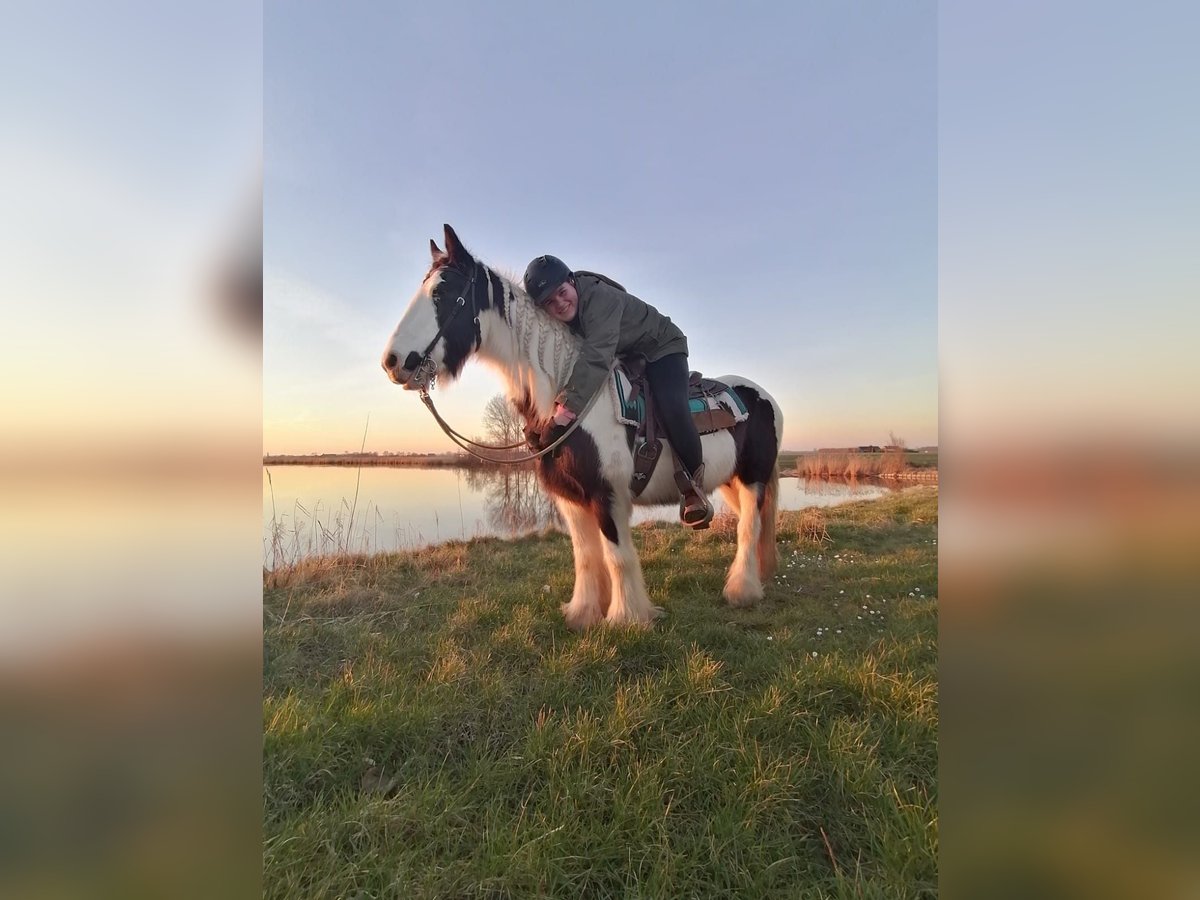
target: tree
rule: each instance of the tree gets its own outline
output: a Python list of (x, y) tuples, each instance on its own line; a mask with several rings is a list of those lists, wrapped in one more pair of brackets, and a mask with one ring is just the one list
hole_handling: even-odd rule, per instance
[(905, 449), (907, 446), (905, 439), (895, 434), (897, 433), (889, 431), (889, 442), (890, 446)]
[(482, 423), (489, 440), (499, 445), (509, 445), (523, 440), (523, 422), (513, 406), (505, 396), (498, 394), (491, 398), (486, 405), (483, 414)]

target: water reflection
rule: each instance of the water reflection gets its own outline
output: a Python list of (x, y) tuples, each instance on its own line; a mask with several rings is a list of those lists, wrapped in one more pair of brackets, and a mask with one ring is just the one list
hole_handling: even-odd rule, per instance
[(563, 528), (563, 521), (553, 501), (540, 488), (533, 468), (507, 468), (498, 469), (472, 469), (466, 471), (465, 483), (470, 489), (483, 495), (488, 523), (496, 533), (514, 535), (550, 527)]
[[(343, 552), (370, 553), (417, 549), (446, 541), (486, 535), (508, 537), (564, 526), (553, 502), (540, 490), (533, 468), (448, 468), (380, 467), (274, 466), (264, 469), (263, 484), (264, 562), (271, 568), (303, 558)], [(854, 481), (784, 477), (780, 483), (780, 509), (791, 510), (878, 498), (903, 486), (865, 479)], [(632, 522), (677, 521), (677, 505), (635, 508)], [(717, 500), (718, 513), (725, 509), (723, 501)]]

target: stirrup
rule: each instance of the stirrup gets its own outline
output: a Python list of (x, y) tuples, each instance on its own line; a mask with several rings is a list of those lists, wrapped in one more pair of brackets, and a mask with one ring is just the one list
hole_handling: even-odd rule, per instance
[(696, 530), (707, 529), (714, 515), (714, 509), (702, 487), (705, 464), (701, 462), (694, 474), (690, 474), (680, 466), (675, 473), (675, 482), (681, 493), (680, 510), (680, 518), (683, 524)]
[(698, 492), (692, 495), (693, 501), (698, 500), (704, 505), (699, 505), (694, 502), (689, 504), (687, 496), (682, 499), (680, 505), (680, 517), (683, 524), (695, 530), (701, 530), (709, 528), (714, 515), (714, 507), (705, 495)]

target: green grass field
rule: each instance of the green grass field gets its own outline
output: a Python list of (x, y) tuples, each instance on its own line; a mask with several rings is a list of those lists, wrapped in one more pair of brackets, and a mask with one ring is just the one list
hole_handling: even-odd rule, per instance
[(871, 503), (781, 514), (781, 568), (758, 607), (729, 610), (719, 596), (735, 541), (728, 521), (698, 535), (664, 524), (636, 529), (651, 600), (668, 611), (653, 630), (568, 632), (559, 611), (573, 582), (569, 539), (556, 534), (510, 542), (482, 539), (423, 551), (314, 565), (264, 592), (264, 895), (270, 897), (925, 897), (937, 891), (937, 491), (921, 486)]

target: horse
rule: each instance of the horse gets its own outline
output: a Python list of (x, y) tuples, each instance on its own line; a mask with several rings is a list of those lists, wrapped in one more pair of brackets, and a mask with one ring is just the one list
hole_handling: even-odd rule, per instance
[[(382, 366), (390, 380), (406, 389), (425, 391), (433, 380), (443, 383), (457, 378), (468, 359), (474, 356), (498, 372), (506, 386), (507, 397), (535, 432), (548, 424), (558, 392), (567, 380), (579, 350), (579, 338), (567, 326), (537, 309), (519, 281), (482, 263), (464, 247), (451, 226), (444, 225), (444, 251), (431, 239), (431, 265), (384, 349)], [(672, 451), (664, 442), (659, 462), (644, 489), (635, 497), (630, 485), (633, 472), (634, 429), (618, 420), (614, 393), (603, 384), (560, 447), (536, 459), (538, 479), (554, 500), (568, 528), (573, 546), (575, 577), (572, 598), (561, 607), (568, 627), (578, 632), (598, 624), (648, 626), (664, 612), (649, 601), (630, 523), (633, 504), (654, 505), (679, 501)], [(735, 390), (750, 414), (732, 429), (703, 435), (704, 491), (718, 490), (738, 515), (737, 548), (722, 594), (731, 607), (747, 607), (763, 597), (763, 583), (777, 567), (778, 456), (784, 422), (779, 405), (765, 390), (742, 376), (724, 376), (718, 379)]]

